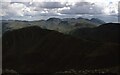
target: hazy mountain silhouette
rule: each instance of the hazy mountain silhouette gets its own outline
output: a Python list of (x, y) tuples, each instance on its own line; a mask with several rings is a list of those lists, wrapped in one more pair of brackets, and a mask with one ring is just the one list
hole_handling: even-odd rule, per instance
[[(44, 29), (40, 29), (42, 28), (35, 26), (31, 26), (33, 27), (29, 27), (15, 30), (5, 32), (2, 38), (3, 44), (3, 69), (13, 69), (17, 71), (19, 73), (50, 73), (64, 70), (75, 69), (85, 69), (106, 68), (110, 68), (114, 67), (119, 66), (119, 61), (118, 63), (119, 55), (119, 49), (120, 45), (116, 43), (108, 43), (91, 41), (81, 38), (71, 37), (73, 36), (63, 34), (56, 31)], [(104, 25), (99, 27), (96, 29), (95, 27), (95, 30), (100, 29), (104, 34), (103, 30), (107, 30), (106, 29), (106, 25)], [(109, 30), (111, 30), (112, 27), (108, 25), (107, 28)], [(112, 32), (111, 36), (114, 35)]]

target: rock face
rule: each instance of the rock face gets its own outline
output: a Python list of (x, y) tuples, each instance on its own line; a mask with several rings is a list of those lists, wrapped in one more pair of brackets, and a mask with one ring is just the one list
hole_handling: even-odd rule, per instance
[(87, 69), (102, 68), (109, 68), (113, 67), (118, 66), (118, 54), (120, 45), (119, 44), (109, 43), (103, 43), (92, 41), (91, 41), (70, 36), (71, 35), (66, 35), (52, 30), (42, 29), (36, 26), (31, 26), (33, 27), (29, 27), (16, 30), (8, 31), (4, 33), (2, 38), (3, 46), (3, 69), (12, 69), (18, 72), (19, 73), (51, 73), (63, 70), (73, 69), (82, 69), (89, 68)]

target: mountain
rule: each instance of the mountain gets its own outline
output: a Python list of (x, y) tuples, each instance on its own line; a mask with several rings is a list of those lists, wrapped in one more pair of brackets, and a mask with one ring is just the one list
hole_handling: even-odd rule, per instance
[(50, 18), (45, 21), (54, 22), (60, 22), (62, 20), (58, 18)]
[[(63, 33), (67, 33), (72, 30), (78, 28), (88, 27), (92, 28), (97, 26), (101, 24), (98, 23), (101, 23), (101, 20), (95, 19), (91, 20), (83, 18), (78, 17), (80, 18), (67, 18), (59, 19), (61, 18), (56, 18), (52, 17), (54, 18), (50, 18), (46, 20), (42, 20), (32, 21), (26, 21), (12, 20), (3, 20), (1, 21), (2, 23), (1, 27), (2, 25), (3, 27), (3, 33), (6, 31), (16, 29), (18, 29), (30, 26), (39, 26), (44, 29), (55, 30)], [(67, 24), (67, 29), (66, 27)], [(76, 25), (77, 23), (77, 27)]]
[(18, 29), (30, 26), (29, 22), (28, 21), (24, 21), (14, 20), (2, 20), (1, 27), (2, 25), (2, 31), (3, 33), (9, 30)]
[[(93, 22), (92, 22), (88, 19), (80, 17), (78, 18), (64, 18), (63, 21), (67, 21), (71, 26), (74, 26), (79, 23), (80, 24), (84, 26), (84, 27), (88, 27), (85, 25), (88, 25), (92, 27), (95, 27), (100, 24), (97, 24)], [(79, 26), (79, 28), (84, 28), (81, 26)]]
[(41, 29), (40, 27), (36, 26), (30, 26), (32, 27), (28, 27), (14, 30), (5, 32), (2, 37), (2, 41), (3, 45), (2, 56), (3, 61), (2, 66), (3, 70), (6, 69), (12, 69), (18, 72), (19, 73), (44, 73), (50, 74), (62, 71), (73, 69), (77, 70), (88, 69), (104, 69), (106, 68), (108, 70), (114, 67), (118, 67), (119, 65), (118, 61), (119, 57), (119, 49), (120, 45), (116, 43), (109, 43), (97, 42), (75, 37), (68, 35), (63, 34), (53, 30)]
[(92, 18), (90, 21), (97, 24), (105, 24), (105, 22), (104, 21), (97, 18)]
[(90, 40), (95, 41), (105, 42), (109, 42), (120, 43), (119, 38), (120, 38), (119, 33), (120, 35), (120, 24), (118, 23), (107, 23), (105, 24), (104, 24), (94, 28), (79, 28), (72, 31), (69, 33), (73, 36), (78, 37)]

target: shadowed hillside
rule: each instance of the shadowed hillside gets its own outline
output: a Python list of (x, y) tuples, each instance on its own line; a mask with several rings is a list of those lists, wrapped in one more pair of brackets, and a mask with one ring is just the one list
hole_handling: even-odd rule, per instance
[(107, 42), (120, 43), (120, 39), (119, 41), (120, 35), (120, 24), (118, 23), (107, 23), (105, 24), (98, 26), (100, 27), (90, 28), (82, 28), (76, 29), (70, 32), (71, 35), (73, 36), (82, 38), (94, 41), (105, 42)]
[(52, 73), (56, 72), (61, 71), (72, 69), (78, 69), (76, 70), (85, 69), (95, 69), (110, 68), (115, 67), (119, 65), (118, 60), (119, 55), (118, 54), (119, 46), (120, 48), (119, 44), (109, 43), (101, 43), (87, 40), (79, 38), (71, 37), (73, 36), (63, 34), (52, 30), (42, 29), (36, 26), (31, 26), (33, 27), (29, 27), (16, 30), (8, 31), (4, 33), (2, 38), (3, 42), (3, 69), (12, 69), (18, 72), (19, 73)]

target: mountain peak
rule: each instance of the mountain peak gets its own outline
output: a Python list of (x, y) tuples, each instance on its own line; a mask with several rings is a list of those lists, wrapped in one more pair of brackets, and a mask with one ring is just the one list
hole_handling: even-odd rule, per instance
[(61, 19), (59, 18), (53, 18), (55, 17), (47, 19), (47, 21), (61, 21)]
[(104, 21), (97, 18), (93, 18), (89, 21), (99, 24), (104, 24), (105, 22)]

